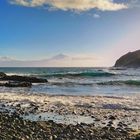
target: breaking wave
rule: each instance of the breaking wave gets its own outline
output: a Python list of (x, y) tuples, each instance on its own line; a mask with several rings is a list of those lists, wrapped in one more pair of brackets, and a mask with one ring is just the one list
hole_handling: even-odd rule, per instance
[(114, 73), (104, 72), (69, 72), (67, 73), (54, 73), (43, 75), (41, 76), (48, 77), (101, 77), (106, 76), (104, 77), (116, 75)]
[(112, 81), (104, 82), (96, 83), (99, 85), (125, 85), (136, 86), (140, 86), (140, 80), (127, 80), (125, 81)]

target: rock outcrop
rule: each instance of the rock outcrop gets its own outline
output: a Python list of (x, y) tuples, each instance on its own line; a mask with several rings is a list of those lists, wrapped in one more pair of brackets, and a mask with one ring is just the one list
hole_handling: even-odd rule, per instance
[(124, 55), (117, 60), (115, 64), (115, 67), (123, 67), (136, 68), (140, 67), (140, 50), (136, 50), (138, 51), (130, 52)]
[(32, 85), (32, 83), (28, 82), (8, 82), (4, 83), (0, 83), (0, 86), (11, 87), (31, 87)]
[(45, 79), (35, 77), (23, 76), (14, 75), (10, 76), (3, 73), (0, 73), (0, 81), (12, 81), (25, 82), (38, 83), (44, 83), (49, 82)]
[(6, 74), (2, 72), (0, 72), (0, 78), (2, 78), (6, 76)]
[(35, 77), (23, 76), (14, 75), (10, 76), (5, 74), (6, 73), (0, 72), (0, 81), (2, 81), (0, 84), (0, 86), (11, 87), (31, 87), (32, 85), (32, 83), (46, 83), (48, 82), (47, 79), (39, 78)]

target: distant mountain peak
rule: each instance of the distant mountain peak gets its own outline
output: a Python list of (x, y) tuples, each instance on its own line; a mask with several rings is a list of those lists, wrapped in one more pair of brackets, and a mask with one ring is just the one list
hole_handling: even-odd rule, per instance
[(57, 59), (55, 60), (68, 58), (70, 57), (64, 54), (61, 54), (61, 53), (51, 58), (52, 59)]

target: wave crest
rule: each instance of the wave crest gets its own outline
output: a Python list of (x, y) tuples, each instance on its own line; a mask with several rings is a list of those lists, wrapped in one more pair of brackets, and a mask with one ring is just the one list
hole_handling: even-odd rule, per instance
[(99, 85), (127, 85), (136, 86), (140, 86), (140, 80), (127, 80), (125, 81), (112, 81), (104, 82), (96, 83)]
[(114, 73), (104, 72), (70, 72), (66, 73), (56, 73), (45, 75), (42, 76), (49, 77), (98, 77), (107, 76), (111, 76), (116, 75)]

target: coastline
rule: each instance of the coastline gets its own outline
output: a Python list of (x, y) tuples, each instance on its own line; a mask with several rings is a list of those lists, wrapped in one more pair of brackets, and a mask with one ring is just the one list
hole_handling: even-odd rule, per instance
[[(62, 123), (62, 129), (67, 126), (71, 126), (73, 132), (76, 132), (75, 128), (81, 127), (82, 124), (88, 126), (89, 128), (87, 131), (93, 127), (95, 129), (99, 129), (99, 133), (102, 130), (104, 133), (103, 128), (105, 128), (109, 131), (106, 134), (111, 132), (114, 136), (115, 135), (112, 131), (112, 128), (116, 134), (121, 130), (126, 132), (130, 134), (140, 133), (140, 97), (124, 97), (102, 96), (74, 96), (52, 95), (23, 94), (11, 93), (0, 93), (0, 112), (3, 114), (13, 115), (14, 114), (22, 118), (26, 121), (38, 123), (43, 122), (44, 127), (48, 126), (48, 122), (52, 122), (52, 127), (56, 125), (56, 131), (58, 126)], [(86, 138), (88, 139), (90, 135)], [(123, 139), (128, 139), (128, 137), (126, 138)]]

